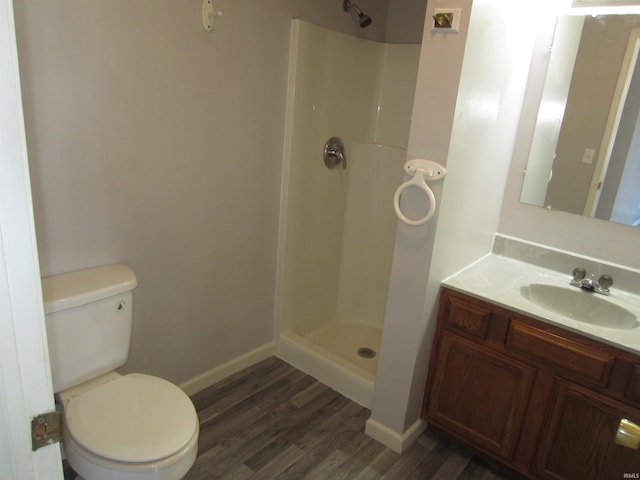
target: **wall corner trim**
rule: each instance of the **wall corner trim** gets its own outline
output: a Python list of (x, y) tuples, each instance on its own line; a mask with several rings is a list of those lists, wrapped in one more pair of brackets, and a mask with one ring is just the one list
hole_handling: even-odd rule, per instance
[(369, 436), (397, 453), (401, 453), (407, 449), (422, 433), (426, 428), (426, 423), (423, 419), (418, 419), (403, 433), (398, 433), (374, 419), (370, 417), (365, 424), (365, 433)]
[(213, 368), (179, 385), (179, 387), (188, 395), (192, 395), (238, 372), (243, 369), (263, 360), (273, 355), (275, 351), (275, 342), (270, 342), (235, 358), (223, 364)]

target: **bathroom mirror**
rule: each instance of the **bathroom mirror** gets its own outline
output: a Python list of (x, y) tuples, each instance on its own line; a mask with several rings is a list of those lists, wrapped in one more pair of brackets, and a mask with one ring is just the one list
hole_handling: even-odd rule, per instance
[(631, 225), (640, 226), (640, 66), (637, 60), (640, 49), (640, 15), (599, 15), (595, 16), (561, 16), (558, 20), (547, 66), (547, 72), (542, 92), (520, 200), (525, 203)]

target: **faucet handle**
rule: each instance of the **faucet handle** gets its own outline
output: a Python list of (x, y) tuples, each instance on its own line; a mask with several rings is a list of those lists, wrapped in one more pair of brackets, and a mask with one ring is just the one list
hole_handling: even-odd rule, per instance
[(586, 271), (585, 269), (580, 267), (576, 267), (572, 272), (573, 278), (573, 282), (579, 283), (582, 280), (586, 277)]
[(604, 274), (599, 278), (598, 283), (600, 285), (601, 289), (608, 290), (613, 284), (613, 280), (611, 276), (606, 274)]

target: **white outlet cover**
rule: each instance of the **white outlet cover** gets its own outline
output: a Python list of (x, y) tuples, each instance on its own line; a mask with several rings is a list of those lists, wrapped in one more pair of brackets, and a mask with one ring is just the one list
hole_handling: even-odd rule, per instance
[(584, 151), (581, 163), (586, 164), (592, 164), (594, 159), (595, 153), (595, 149), (587, 148)]

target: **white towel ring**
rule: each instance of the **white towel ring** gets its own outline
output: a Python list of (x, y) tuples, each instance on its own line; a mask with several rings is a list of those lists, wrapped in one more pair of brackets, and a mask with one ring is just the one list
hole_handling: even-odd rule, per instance
[[(404, 183), (396, 190), (394, 198), (394, 205), (396, 213), (399, 219), (408, 225), (417, 226), (425, 223), (430, 220), (435, 212), (435, 197), (432, 191), (425, 182), (423, 175), (416, 174), (410, 181)], [(429, 209), (427, 213), (423, 218), (416, 220), (412, 220), (404, 215), (400, 208), (400, 197), (405, 189), (414, 186), (425, 192), (429, 200)]]
[[(446, 169), (440, 165), (429, 160), (417, 159), (406, 162), (404, 167), (405, 171), (413, 176), (410, 180), (400, 185), (396, 191), (394, 197), (394, 205), (395, 211), (399, 219), (405, 223), (412, 226), (419, 226), (429, 221), (435, 213), (436, 205), (435, 197), (432, 191), (428, 186), (426, 182), (440, 179), (446, 177)], [(400, 205), (400, 198), (402, 193), (408, 188), (413, 186), (420, 189), (427, 195), (429, 202), (429, 209), (424, 217), (416, 220), (409, 219), (401, 210)]]

